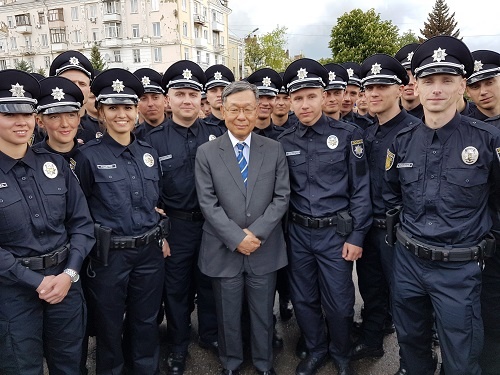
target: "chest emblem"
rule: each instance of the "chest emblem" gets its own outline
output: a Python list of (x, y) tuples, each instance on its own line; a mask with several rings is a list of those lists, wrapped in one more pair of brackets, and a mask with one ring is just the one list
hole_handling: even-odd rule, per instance
[(154, 159), (152, 155), (148, 153), (145, 153), (143, 156), (143, 160), (146, 165), (146, 166), (151, 167), (155, 166), (154, 165)]
[(333, 135), (329, 135), (327, 139), (327, 147), (332, 150), (337, 148), (339, 143), (337, 136)]
[(395, 155), (396, 154), (392, 153), (388, 148), (387, 153), (385, 165), (385, 170), (387, 171), (391, 169), (394, 163)]
[(471, 165), (477, 162), (479, 155), (478, 151), (475, 147), (471, 146), (468, 146), (463, 150), (461, 155), (462, 159), (463, 162), (468, 165)]
[(55, 164), (51, 162), (45, 162), (43, 166), (43, 171), (46, 176), (47, 177), (51, 179), (55, 178), (58, 174), (58, 170)]

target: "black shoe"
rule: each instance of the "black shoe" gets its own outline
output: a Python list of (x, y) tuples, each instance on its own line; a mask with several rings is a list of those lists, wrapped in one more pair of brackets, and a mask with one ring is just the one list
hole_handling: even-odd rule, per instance
[(291, 303), (289, 300), (283, 301), (280, 300), (279, 307), (281, 321), (286, 322), (292, 318), (293, 314), (293, 308)]
[(407, 375), (407, 370), (401, 367), (400, 367), (396, 373), (393, 375)]
[(363, 329), (363, 324), (361, 321), (357, 322), (358, 321), (353, 321), (352, 328), (352, 332), (351, 330), (352, 335), (357, 336), (361, 336)]
[(263, 371), (257, 370), (257, 374), (260, 375), (276, 375), (276, 373), (274, 369), (274, 368), (269, 369), (271, 370)]
[(364, 358), (370, 357), (371, 358), (378, 358), (383, 356), (384, 355), (384, 351), (383, 347), (372, 347), (367, 345), (363, 343), (357, 343), (354, 347), (351, 352), (351, 360), (358, 360)]
[(305, 359), (301, 360), (296, 369), (296, 375), (312, 375), (316, 373), (318, 369), (320, 369), (324, 364), (327, 356), (326, 354), (320, 357), (308, 355)]
[(389, 335), (396, 332), (395, 326), (392, 321), (393, 320), (386, 320), (384, 323), (383, 331), (384, 335)]
[(231, 370), (223, 369), (220, 373), (220, 375), (240, 375), (240, 371), (238, 370)]
[(342, 364), (335, 361), (335, 366), (337, 370), (338, 375), (354, 375), (354, 373), (349, 363), (342, 363)]
[(274, 327), (272, 341), (272, 346), (274, 349), (278, 349), (283, 347), (283, 339)]
[(182, 352), (172, 352), (168, 354), (167, 363), (167, 369), (168, 367), (167, 374), (170, 375), (182, 375), (184, 374), (186, 358), (187, 354)]
[(297, 357), (301, 359), (305, 359), (308, 355), (309, 353), (305, 343), (305, 339), (303, 335), (301, 335), (297, 343), (295, 353)]
[(219, 354), (219, 348), (218, 341), (211, 341), (213, 342), (203, 340), (200, 338), (199, 337), (198, 343), (201, 348), (212, 351), (217, 357)]

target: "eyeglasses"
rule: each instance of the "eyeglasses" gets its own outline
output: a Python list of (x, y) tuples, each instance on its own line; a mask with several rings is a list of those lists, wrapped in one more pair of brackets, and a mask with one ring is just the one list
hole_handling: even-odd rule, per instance
[(228, 108), (224, 107), (228, 114), (234, 117), (238, 116), (242, 111), (244, 115), (245, 116), (247, 117), (252, 115), (255, 113), (256, 107), (247, 107), (243, 108), (235, 107)]

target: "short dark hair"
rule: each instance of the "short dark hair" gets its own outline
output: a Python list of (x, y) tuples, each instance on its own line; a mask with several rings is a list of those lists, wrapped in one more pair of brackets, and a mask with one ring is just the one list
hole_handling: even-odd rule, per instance
[(256, 86), (246, 81), (235, 81), (226, 86), (223, 91), (221, 96), (223, 105), (226, 101), (226, 98), (231, 95), (240, 92), (245, 91), (249, 91), (253, 92), (257, 101), (258, 101), (259, 97), (258, 90)]

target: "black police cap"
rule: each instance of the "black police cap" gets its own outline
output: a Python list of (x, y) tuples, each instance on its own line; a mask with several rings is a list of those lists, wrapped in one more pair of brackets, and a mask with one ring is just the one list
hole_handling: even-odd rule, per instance
[(211, 66), (205, 70), (205, 75), (206, 77), (205, 92), (214, 87), (224, 87), (228, 85), (235, 80), (234, 75), (229, 68), (220, 64)]
[(360, 69), (361, 68), (360, 64), (353, 62), (345, 62), (340, 64), (347, 70), (349, 78), (348, 83), (348, 85), (354, 85), (360, 87), (362, 86), (361, 82)]
[(377, 84), (389, 85), (393, 84), (402, 85), (407, 85), (409, 81), (409, 78), (406, 70), (400, 62), (395, 58), (389, 55), (378, 53), (380, 54), (375, 54), (365, 59), (361, 65), (360, 74), (362, 78), (362, 86)]
[(70, 50), (62, 53), (55, 58), (52, 63), (50, 67), (49, 74), (51, 76), (57, 76), (68, 70), (78, 70), (84, 73), (92, 80), (94, 76), (94, 70), (92, 65), (88, 58), (81, 53), (77, 51)]
[(342, 65), (334, 63), (330, 63), (323, 65), (328, 72), (328, 81), (327, 85), (325, 89), (327, 91), (337, 89), (345, 89), (347, 85), (348, 79), (349, 81), (349, 76), (347, 71)]
[(246, 79), (249, 83), (254, 84), (257, 88), (260, 96), (276, 96), (283, 84), (281, 77), (276, 71), (270, 68), (263, 68), (254, 72), (248, 77)]
[(415, 50), (419, 47), (419, 43), (411, 43), (404, 46), (396, 53), (394, 57), (406, 68), (404, 69), (410, 69), (411, 67), (411, 61)]
[(283, 84), (287, 89), (291, 93), (304, 88), (325, 88), (328, 82), (328, 73), (322, 64), (312, 59), (307, 58), (303, 58), (294, 61), (289, 65), (285, 71), (283, 78)]
[(465, 77), (470, 76), (473, 72), (474, 64), (472, 56), (467, 46), (460, 40), (454, 37), (441, 35), (429, 39), (423, 43), (415, 50), (411, 64), (411, 68), (413, 75), (417, 78), (435, 74), (446, 74), (459, 75)]
[(40, 94), (40, 85), (37, 79), (29, 73), (14, 69), (8, 69), (0, 71), (0, 113), (34, 113), (37, 100)]
[(134, 75), (140, 80), (144, 87), (144, 93), (160, 93), (164, 95), (165, 91), (162, 87), (162, 75), (156, 71), (150, 68), (142, 68), (135, 71)]
[(472, 52), (472, 54), (474, 61), (474, 70), (467, 80), (467, 85), (469, 85), (479, 81), (491, 78), (500, 75), (500, 54), (494, 51), (486, 50), (479, 50)]
[(39, 81), (40, 81), (45, 78), (47, 78), (41, 74), (35, 72), (31, 72), (30, 74)]
[(140, 80), (131, 72), (121, 68), (113, 68), (104, 71), (95, 77), (91, 85), (91, 90), (96, 98), (96, 107), (99, 103), (104, 104), (137, 104), (139, 98), (144, 94), (144, 88)]
[(170, 88), (187, 88), (202, 91), (206, 82), (205, 74), (199, 65), (189, 60), (181, 60), (170, 66), (165, 72), (162, 79), (162, 87), (167, 90)]
[(41, 92), (39, 98), (38, 97), (37, 113), (47, 114), (56, 113), (74, 112), (79, 111), (83, 104), (84, 97), (80, 88), (67, 78), (55, 76), (57, 77), (47, 77), (40, 81)]

